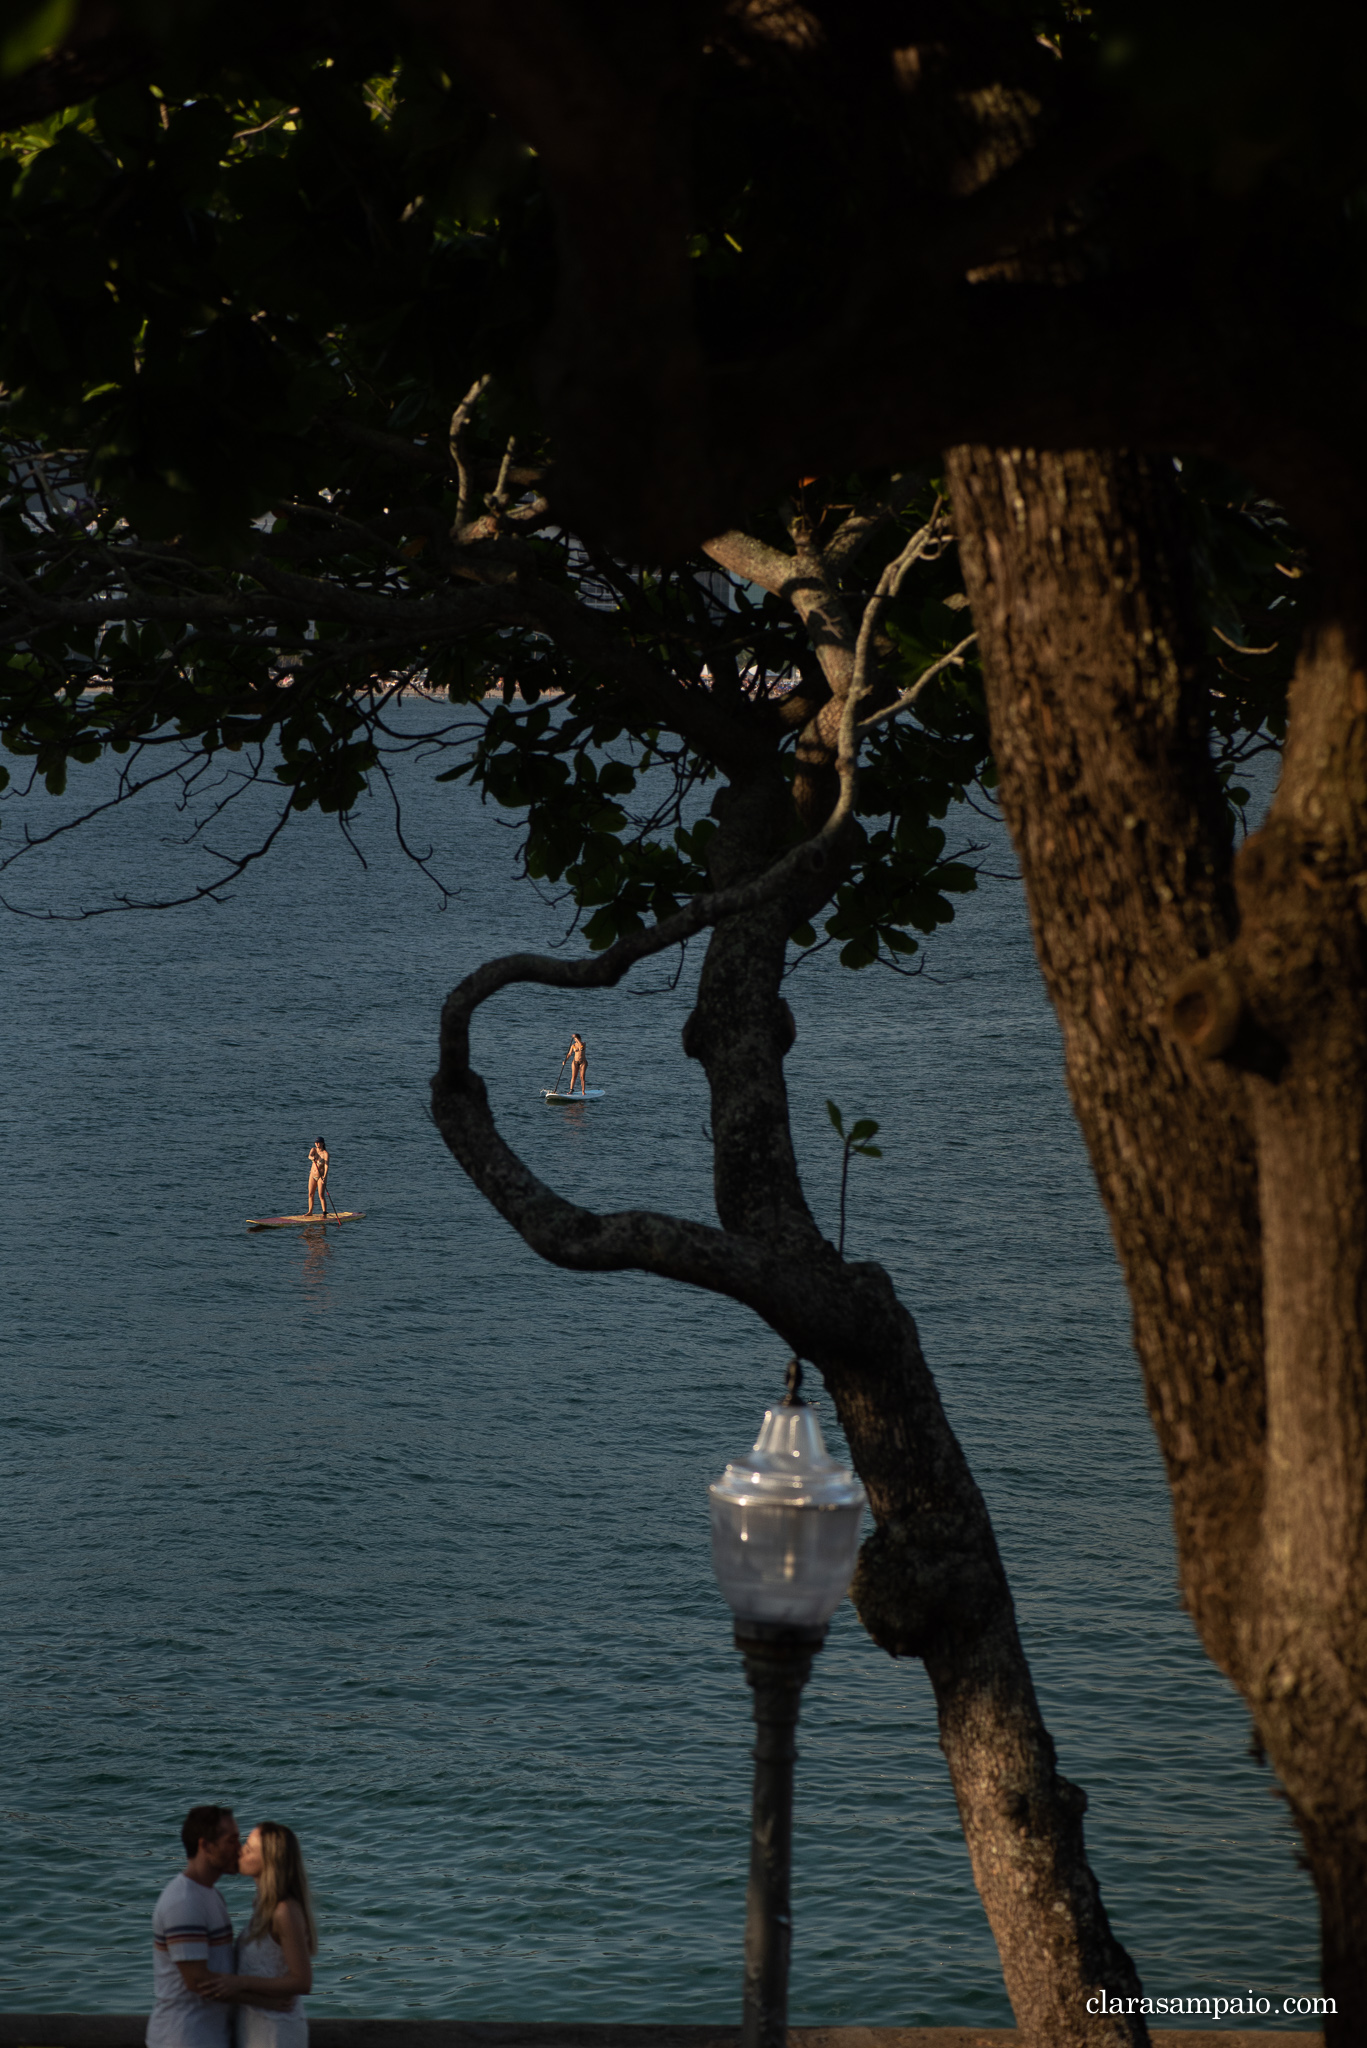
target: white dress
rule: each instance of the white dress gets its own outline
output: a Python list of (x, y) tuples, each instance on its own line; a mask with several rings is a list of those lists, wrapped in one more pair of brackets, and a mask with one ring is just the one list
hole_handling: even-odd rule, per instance
[[(271, 2010), (240, 2003), (236, 2008), (235, 2048), (307, 2048), (308, 2026), (302, 1998), (296, 1996), (287, 2010)], [(282, 1948), (267, 1931), (255, 1936), (244, 1935), (237, 1944), (237, 1974), (256, 1977), (274, 1977), (289, 1974)]]

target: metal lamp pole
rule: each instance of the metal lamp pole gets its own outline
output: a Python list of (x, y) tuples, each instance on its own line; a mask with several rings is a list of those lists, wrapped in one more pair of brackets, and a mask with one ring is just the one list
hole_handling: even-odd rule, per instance
[(785, 2048), (792, 1929), (790, 1896), (794, 1767), (797, 1757), (795, 1738), (802, 1692), (826, 1633), (825, 1625), (807, 1630), (736, 1623), (735, 1638), (752, 1692), (756, 1736), (742, 2010), (742, 2048)]
[(785, 2048), (792, 1927), (790, 1892), (795, 1737), (803, 1688), (826, 1635), (829, 1617), (844, 1598), (855, 1566), (865, 1494), (853, 1474), (828, 1456), (813, 1409), (801, 1398), (801, 1366), (795, 1358), (788, 1368), (788, 1392), (782, 1405), (769, 1410), (749, 1459), (732, 1463), (711, 1490), (713, 1568), (735, 1617), (734, 1637), (752, 1693), (756, 1736), (742, 2018), (742, 2048)]

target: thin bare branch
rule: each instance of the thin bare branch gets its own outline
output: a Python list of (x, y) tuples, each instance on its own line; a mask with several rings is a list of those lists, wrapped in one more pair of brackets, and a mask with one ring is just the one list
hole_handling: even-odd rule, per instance
[(459, 485), (457, 509), (451, 532), (453, 540), (459, 536), (468, 518), (473, 496), (473, 480), (463, 452), (464, 432), (476, 403), (491, 382), (491, 373), (486, 373), (473, 383), (453, 413), (448, 432), (449, 451), (458, 475)]
[(938, 548), (942, 535), (942, 501), (937, 499), (930, 520), (912, 536), (898, 556), (886, 566), (865, 608), (856, 645), (853, 667), (844, 716), (849, 720), (851, 709), (873, 687), (870, 674), (877, 631), (889, 603), (895, 598), (912, 566), (934, 546)]
[(976, 632), (968, 635), (950, 651), (928, 666), (913, 685), (891, 704), (860, 722), (861, 730), (867, 731), (884, 721), (889, 720), (914, 705), (931, 681), (949, 667), (962, 665), (965, 652), (978, 638)]
[(134, 910), (161, 910), (181, 907), (204, 900), (225, 901), (222, 891), (270, 851), (289, 819), (292, 806), (291, 791), (267, 835), (254, 849), (241, 856), (224, 856), (209, 848), (214, 857), (227, 861), (231, 872), (182, 895), (163, 899), (138, 899), (120, 895), (112, 903), (88, 907), (72, 912), (31, 909), (0, 895), (0, 907), (16, 915), (43, 922), (79, 922), (105, 915)]
[(516, 436), (510, 436), (501, 462), (495, 487), (492, 497), (492, 508), (499, 512), (505, 511), (507, 504), (507, 487), (510, 470), (516, 450)]
[(282, 508), (292, 514), (319, 520), (339, 531), (352, 533), (360, 537), (370, 546), (382, 552), (397, 566), (406, 566), (407, 559), (400, 548), (375, 531), (373, 527), (350, 518), (329, 505), (298, 500), (284, 500)]
[(297, 105), (283, 110), (268, 120), (251, 127), (235, 131), (232, 137), (232, 142), (238, 142), (263, 133), (275, 128), (284, 121), (296, 117), (301, 110)]

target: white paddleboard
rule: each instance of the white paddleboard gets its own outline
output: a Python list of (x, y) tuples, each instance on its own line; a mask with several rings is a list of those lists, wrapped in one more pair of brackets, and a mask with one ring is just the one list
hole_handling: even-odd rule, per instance
[(606, 1093), (604, 1089), (594, 1088), (582, 1092), (576, 1091), (572, 1094), (560, 1092), (554, 1089), (541, 1091), (544, 1099), (548, 1104), (561, 1105), (587, 1100), (601, 1099)]

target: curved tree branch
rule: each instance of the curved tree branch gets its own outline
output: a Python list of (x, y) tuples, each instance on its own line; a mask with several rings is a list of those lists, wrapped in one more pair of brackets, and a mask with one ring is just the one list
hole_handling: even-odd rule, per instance
[(732, 529), (702, 541), (701, 550), (730, 574), (760, 587), (775, 596), (788, 596), (797, 559), (791, 552), (775, 547), (739, 529)]
[(469, 1023), (476, 1009), (505, 987), (520, 983), (566, 988), (603, 988), (615, 986), (638, 961), (685, 942), (704, 928), (772, 902), (808, 878), (825, 871), (839, 837), (852, 813), (857, 788), (853, 748), (843, 774), (840, 798), (824, 828), (780, 859), (756, 879), (696, 897), (671, 916), (621, 939), (600, 954), (574, 959), (527, 953), (505, 955), (488, 962), (460, 982), (447, 999), (442, 1013), (440, 1070), (435, 1085), (447, 1090), (478, 1079), (469, 1066)]
[[(1143, 2021), (1089, 2015), (1086, 2001), (1097, 1987), (1138, 1989), (1131, 1963), (1112, 1935), (1082, 1845), (1083, 1795), (1061, 1777), (1033, 1690), (988, 1515), (940, 1404), (912, 1322), (880, 1266), (846, 1263), (818, 1230), (801, 1197), (791, 1156), (781, 1069), (793, 1022), (776, 995), (791, 907), (783, 897), (813, 880), (813, 856), (840, 832), (853, 804), (858, 726), (876, 615), (864, 644), (864, 676), (843, 707), (840, 798), (822, 832), (751, 880), (717, 890), (596, 958), (571, 961), (521, 953), (488, 963), (465, 978), (444, 1004), (432, 1113), (445, 1142), (476, 1186), (541, 1257), (574, 1270), (636, 1269), (701, 1287), (745, 1304), (824, 1374), (870, 1497), (877, 1527), (863, 1551), (855, 1595), (864, 1624), (891, 1654), (922, 1656), (935, 1689), (942, 1737), (980, 1890), (1000, 1946), (1009, 1989), (1027, 2041), (1041, 2048), (1115, 2048), (1144, 2041)], [(468, 1063), (472, 1013), (500, 989), (519, 983), (582, 988), (615, 985), (633, 964), (707, 924), (715, 931), (684, 1046), (705, 1062), (712, 1091), (721, 1228), (640, 1209), (601, 1215), (563, 1199), (532, 1173), (496, 1130), (483, 1080)], [(738, 790), (723, 811), (722, 837), (764, 829), (765, 797)], [(909, 563), (900, 559), (885, 572), (885, 602)], [(725, 855), (728, 866), (745, 860), (744, 846)]]

